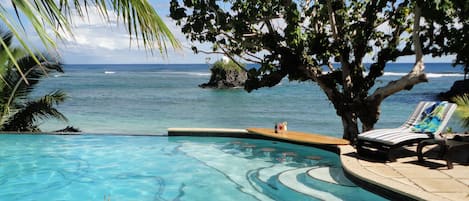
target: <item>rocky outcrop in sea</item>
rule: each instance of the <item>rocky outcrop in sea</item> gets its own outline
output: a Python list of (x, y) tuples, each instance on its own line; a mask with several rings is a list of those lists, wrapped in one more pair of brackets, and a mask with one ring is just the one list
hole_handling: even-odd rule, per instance
[(227, 69), (229, 70), (218, 68), (212, 68), (211, 71), (212, 73), (209, 81), (210, 82), (199, 85), (199, 87), (206, 88), (226, 89), (231, 88), (240, 88), (244, 87), (244, 84), (247, 79), (247, 73), (244, 71), (242, 71), (234, 69)]

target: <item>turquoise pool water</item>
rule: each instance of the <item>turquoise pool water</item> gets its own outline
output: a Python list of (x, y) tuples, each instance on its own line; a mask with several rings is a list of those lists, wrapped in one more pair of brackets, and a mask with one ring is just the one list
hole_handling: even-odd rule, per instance
[[(263, 200), (382, 200), (383, 198), (355, 186), (344, 178), (340, 173), (340, 163), (337, 154), (309, 147), (269, 141), (248, 139), (138, 136), (94, 135), (63, 136), (59, 135), (0, 135), (0, 200), (140, 200), (167, 200), (210, 201), (235, 200), (240, 201)], [(332, 183), (328, 178), (335, 178)], [(306, 171), (313, 175), (309, 177)]]

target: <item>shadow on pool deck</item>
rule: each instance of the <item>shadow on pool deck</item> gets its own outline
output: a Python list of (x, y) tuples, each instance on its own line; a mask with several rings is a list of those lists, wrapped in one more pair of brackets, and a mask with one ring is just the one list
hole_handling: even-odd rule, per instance
[(376, 159), (363, 157), (357, 155), (354, 148), (350, 146), (340, 146), (341, 152), (340, 158), (345, 172), (355, 178), (354, 181), (366, 188), (375, 189), (379, 189), (379, 193), (394, 198), (399, 197), (399, 194), (405, 196), (403, 199), (428, 200), (469, 200), (469, 167), (466, 161), (469, 154), (468, 152), (461, 152), (460, 158), (454, 159), (454, 169), (448, 169), (444, 160), (438, 159), (435, 146), (428, 146), (424, 164), (419, 162), (415, 151), (417, 146), (407, 147), (397, 151), (397, 162), (387, 162)]

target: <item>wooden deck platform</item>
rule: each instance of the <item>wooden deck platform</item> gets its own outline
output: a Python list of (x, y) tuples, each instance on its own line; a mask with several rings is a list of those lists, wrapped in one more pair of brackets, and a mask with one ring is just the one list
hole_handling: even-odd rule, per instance
[(344, 139), (327, 136), (323, 135), (293, 131), (286, 131), (282, 133), (274, 133), (274, 129), (262, 128), (247, 128), (248, 134), (251, 135), (260, 135), (265, 137), (274, 138), (282, 140), (308, 144), (321, 145), (348, 145), (349, 141)]

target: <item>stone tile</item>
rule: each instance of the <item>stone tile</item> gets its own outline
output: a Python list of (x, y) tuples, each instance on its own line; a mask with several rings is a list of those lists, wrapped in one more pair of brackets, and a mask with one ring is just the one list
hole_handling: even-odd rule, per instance
[(448, 179), (451, 178), (447, 175), (436, 170), (429, 169), (425, 167), (417, 166), (414, 165), (414, 167), (394, 167), (395, 170), (399, 173), (403, 175), (403, 176), (411, 179), (416, 178), (444, 178)]
[(435, 194), (441, 197), (443, 197), (449, 200), (460, 201), (469, 201), (469, 194), (467, 193), (437, 193)]
[(392, 178), (392, 179), (407, 185), (410, 186), (415, 187), (417, 189), (421, 189), (421, 188), (407, 178), (403, 177), (399, 177), (401, 178)]
[[(397, 159), (397, 163), (409, 163), (417, 161), (418, 159), (417, 157), (411, 156), (412, 157), (407, 157), (399, 158)], [(398, 165), (400, 164), (396, 164), (394, 165)]]
[(453, 179), (438, 179), (434, 178), (430, 179), (426, 178), (416, 178), (411, 180), (414, 182), (425, 190), (429, 192), (436, 193), (454, 193), (469, 192), (469, 187), (464, 184), (457, 181)]
[[(417, 166), (413, 163), (409, 162), (402, 162), (405, 160), (401, 159), (399, 160), (397, 161), (399, 162), (387, 163), (386, 164), (387, 166), (394, 167), (407, 167), (411, 168)], [(417, 160), (416, 157), (413, 161)]]
[(448, 169), (442, 170), (440, 171), (454, 178), (461, 179), (469, 179), (469, 168), (460, 166), (456, 166), (452, 169)]
[(469, 179), (458, 179), (459, 182), (460, 180), (460, 182), (465, 184), (465, 185), (469, 186)]
[[(412, 195), (422, 200), (465, 200), (469, 201), (469, 166), (454, 163), (454, 169), (448, 170), (445, 161), (438, 158), (436, 150), (430, 150), (429, 154), (424, 164), (418, 163), (417, 158), (412, 152), (416, 149), (411, 147), (410, 151), (402, 149), (402, 153), (396, 162), (385, 163), (377, 161), (364, 160), (353, 154), (341, 155), (341, 159), (344, 169), (352, 172), (356, 177), (368, 182), (381, 185), (389, 190), (393, 190), (402, 194), (407, 194)], [(347, 149), (344, 153), (351, 152), (351, 149)]]
[(384, 163), (380, 162), (374, 162), (363, 160), (358, 160), (360, 164), (361, 165), (365, 167), (385, 167), (388, 166)]
[(366, 167), (366, 169), (374, 173), (384, 177), (393, 178), (400, 178), (404, 177), (393, 169), (393, 168), (385, 166), (369, 166), (371, 167)]

